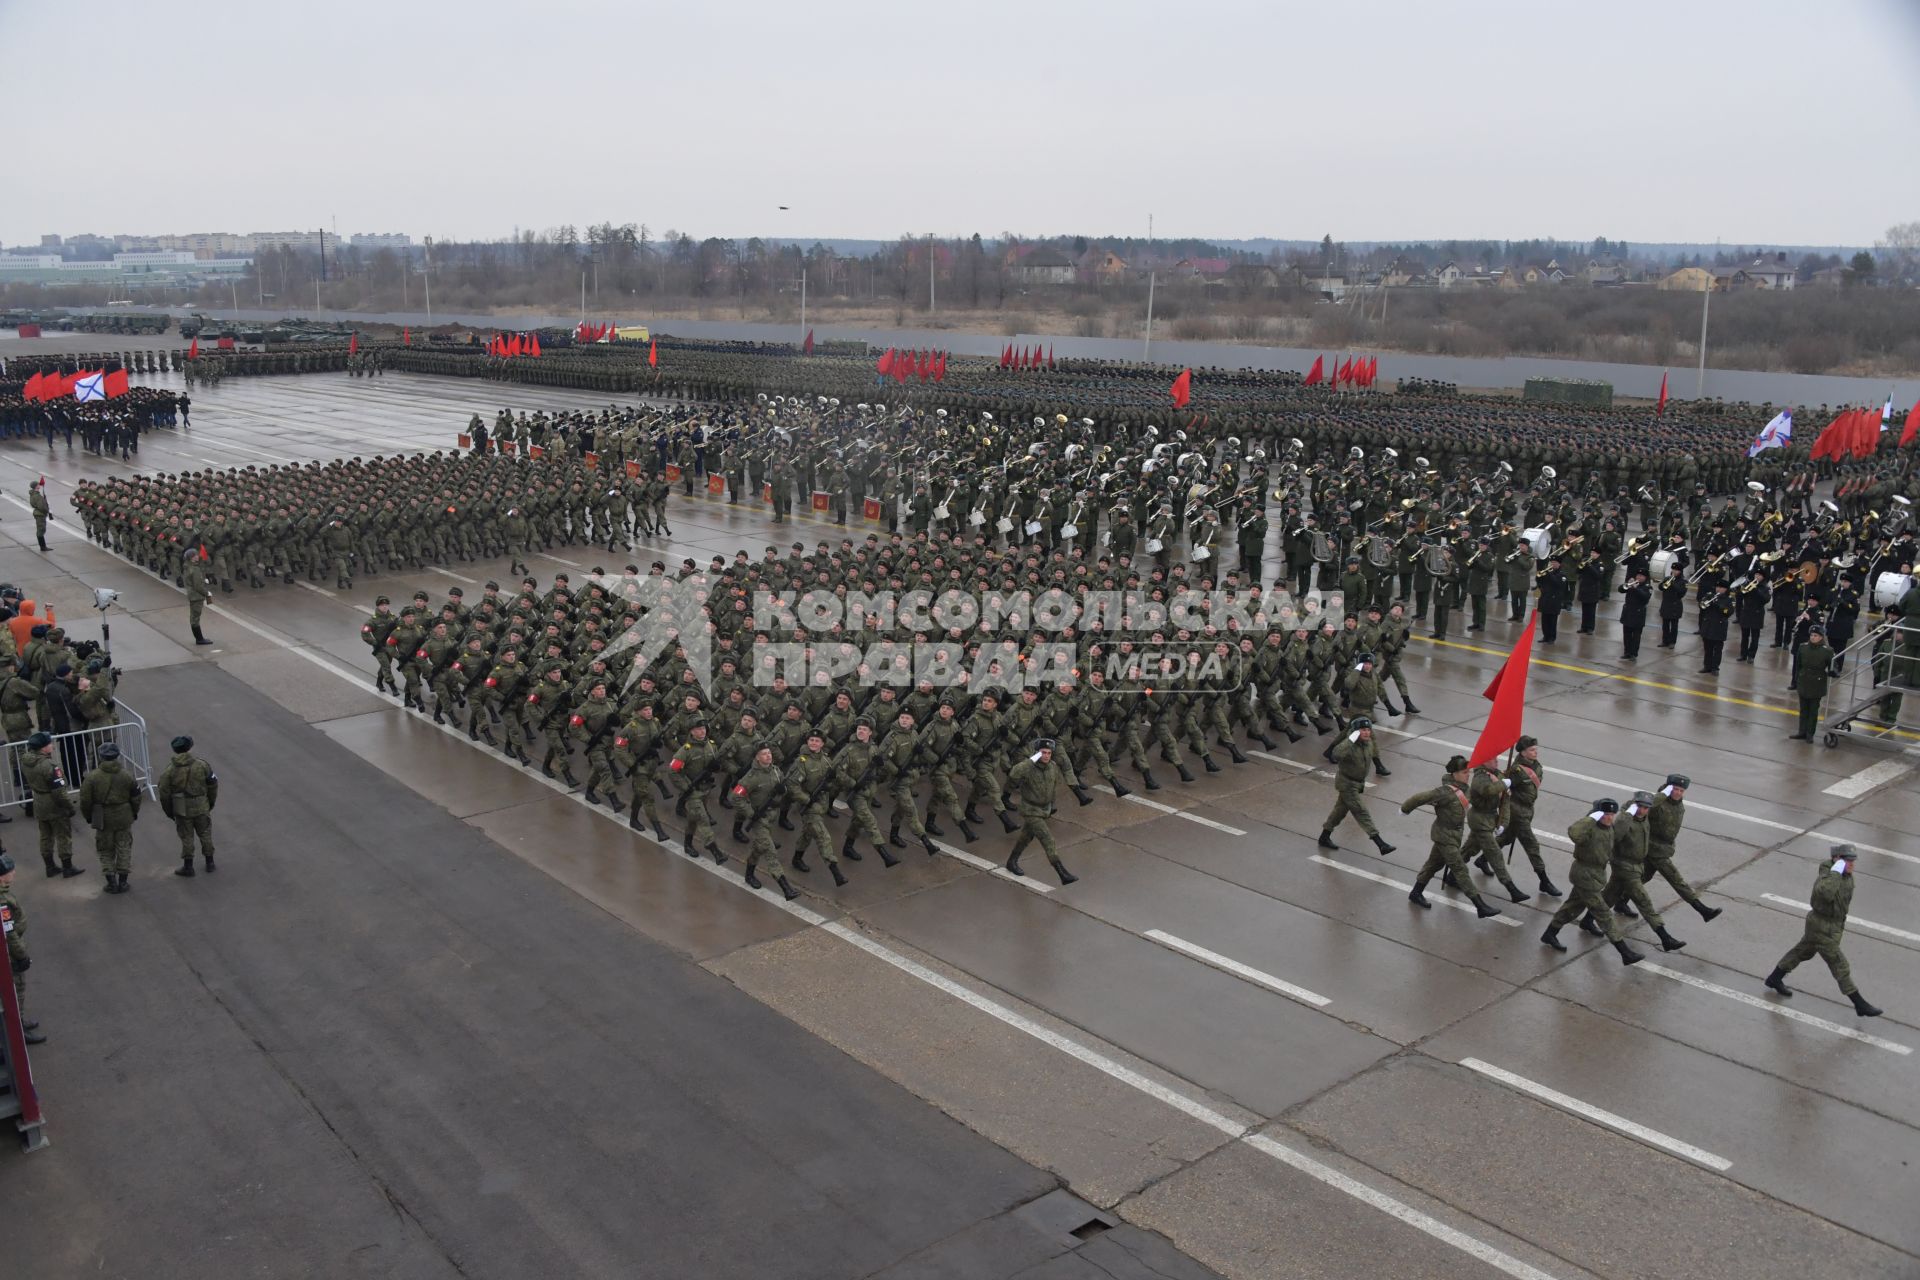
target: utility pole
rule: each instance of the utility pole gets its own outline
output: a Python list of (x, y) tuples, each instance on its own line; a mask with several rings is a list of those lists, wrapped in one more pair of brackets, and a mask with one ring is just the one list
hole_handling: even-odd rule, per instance
[(588, 275), (587, 271), (583, 268), (581, 279), (581, 298), (580, 319), (584, 324), (586, 313), (587, 281)]
[(1703, 399), (1704, 373), (1706, 365), (1708, 325), (1712, 287), (1710, 274), (1703, 292), (1703, 305), (1701, 331), (1699, 346), (1699, 361), (1696, 385), (1696, 399)]
[(935, 248), (934, 233), (928, 233), (929, 255), (929, 311), (930, 317), (935, 311)]
[(1143, 362), (1150, 362), (1151, 335), (1155, 281), (1156, 272), (1150, 271), (1149, 282), (1149, 293), (1147, 303), (1145, 338), (1143, 349)]
[(428, 328), (432, 327), (431, 294), (430, 284), (431, 274), (431, 251), (432, 241), (430, 236), (424, 238), (424, 254), (423, 287), (425, 291), (425, 306)]
[(800, 275), (800, 326), (802, 343), (804, 343), (807, 330), (806, 318), (807, 298), (807, 274), (804, 265)]

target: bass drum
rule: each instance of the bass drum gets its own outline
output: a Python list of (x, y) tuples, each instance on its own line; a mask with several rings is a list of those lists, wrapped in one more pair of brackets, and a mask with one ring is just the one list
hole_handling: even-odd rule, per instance
[(1649, 576), (1651, 581), (1657, 582), (1664, 581), (1670, 574), (1671, 569), (1677, 559), (1675, 551), (1668, 549), (1661, 549), (1654, 552), (1649, 559)]
[(1529, 547), (1537, 561), (1548, 559), (1552, 549), (1551, 535), (1547, 527), (1535, 527), (1523, 530), (1522, 541)]
[[(1897, 604), (1914, 586), (1914, 576), (1887, 571), (1880, 574), (1875, 580), (1872, 603), (1875, 609), (1883, 609)], [(1913, 621), (1902, 619), (1907, 626), (1916, 625)]]

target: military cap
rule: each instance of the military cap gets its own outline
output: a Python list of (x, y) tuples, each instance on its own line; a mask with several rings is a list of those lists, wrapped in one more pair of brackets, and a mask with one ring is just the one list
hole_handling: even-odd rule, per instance
[(66, 663), (61, 663), (55, 670), (54, 674), (59, 678), (63, 678), (68, 675), (72, 674), (72, 667)]
[(27, 738), (27, 744), (30, 749), (39, 750), (52, 744), (52, 736), (44, 731), (36, 731)]
[(1605, 814), (1618, 813), (1619, 806), (1617, 802), (1610, 798), (1601, 798), (1591, 803), (1590, 812)]
[(1691, 787), (1690, 779), (1686, 774), (1672, 773), (1667, 776), (1663, 785), (1667, 787), (1678, 787), (1684, 789)]
[(1377, 601), (1366, 605), (1366, 612), (1373, 613), (1383, 613), (1382, 607)]
[(412, 597), (416, 601), (430, 601), (429, 593), (424, 590), (416, 590)]
[(1055, 750), (1057, 746), (1056, 740), (1048, 737), (1043, 737), (1035, 740), (1034, 745), (1035, 750)]
[(500, 589), (498, 581), (493, 580), (488, 580), (484, 585), (485, 589), (496, 591)]
[(120, 758), (121, 751), (117, 744), (109, 742), (99, 749), (99, 757), (103, 760), (111, 760)]
[(1632, 798), (1632, 804), (1644, 811), (1650, 808), (1655, 803), (1656, 797), (1647, 791), (1641, 790), (1635, 792)]
[(1355, 716), (1348, 723), (1349, 730), (1370, 729), (1373, 727), (1373, 723), (1369, 717), (1363, 716)]
[(1355, 664), (1372, 664), (1375, 660), (1374, 654), (1369, 651), (1359, 651), (1354, 656)]
[(861, 715), (854, 720), (854, 728), (864, 727), (870, 729), (874, 728), (874, 723), (871, 718), (865, 715)]
[(1855, 846), (1851, 843), (1842, 843), (1830, 847), (1830, 857), (1852, 859), (1856, 854)]
[(38, 623), (31, 626), (30, 635), (34, 638), (44, 638), (47, 634), (49, 629), (46, 623)]
[(1459, 754), (1455, 754), (1449, 758), (1445, 766), (1445, 771), (1449, 774), (1456, 773), (1469, 767), (1469, 761), (1467, 757)]
[(194, 739), (188, 735), (178, 735), (171, 740), (171, 747), (176, 752), (186, 752), (191, 750), (194, 744)]
[(377, 597), (375, 602), (376, 606), (381, 605), (388, 605), (391, 603), (389, 597), (381, 595)]
[(1538, 745), (1538, 739), (1530, 735), (1523, 735), (1516, 740), (1515, 747), (1516, 752), (1521, 752)]
[(664, 572), (666, 567), (663, 561), (657, 560), (651, 563), (651, 570)]
[(707, 727), (707, 718), (703, 712), (697, 712), (688, 717), (687, 724), (689, 729), (697, 727), (702, 728)]

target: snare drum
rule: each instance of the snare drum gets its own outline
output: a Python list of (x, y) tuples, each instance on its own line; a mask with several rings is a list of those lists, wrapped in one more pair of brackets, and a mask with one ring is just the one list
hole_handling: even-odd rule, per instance
[(1157, 538), (1149, 538), (1146, 544), (1146, 549), (1149, 554), (1156, 555), (1162, 552), (1165, 547), (1164, 540)]

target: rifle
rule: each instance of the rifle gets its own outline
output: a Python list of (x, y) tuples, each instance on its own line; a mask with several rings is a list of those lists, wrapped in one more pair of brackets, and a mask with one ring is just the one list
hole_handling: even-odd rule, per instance
[(685, 817), (688, 798), (703, 789), (708, 779), (719, 764), (718, 748), (715, 748), (715, 756), (697, 776), (689, 781), (688, 785), (677, 800), (674, 809), (676, 816)]

